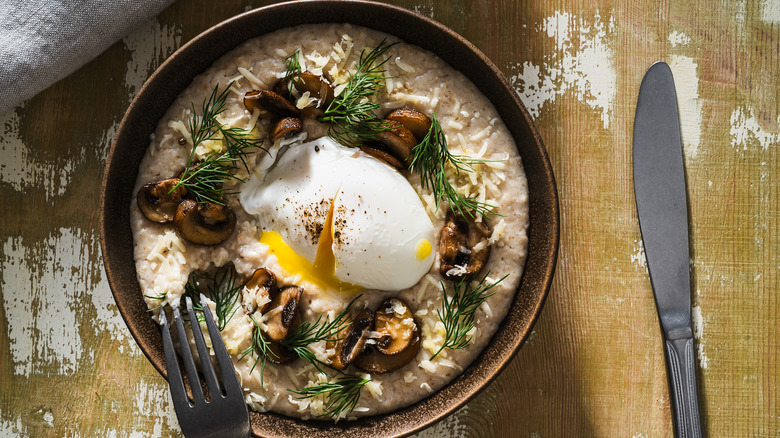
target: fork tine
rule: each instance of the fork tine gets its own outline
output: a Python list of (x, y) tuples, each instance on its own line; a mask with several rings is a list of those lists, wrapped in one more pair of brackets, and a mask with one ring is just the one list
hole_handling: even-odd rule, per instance
[(181, 400), (187, 400), (186, 390), (184, 384), (180, 369), (176, 351), (175, 350), (170, 332), (170, 325), (164, 310), (160, 311), (160, 320), (163, 327), (162, 334), (165, 360), (168, 373), (168, 378), (172, 399), (177, 410), (179, 410), (177, 403)]
[[(221, 392), (212, 363), (210, 359), (208, 350), (206, 346), (202, 331), (195, 314), (192, 301), (190, 297), (186, 297), (186, 305), (189, 316), (192, 323), (192, 327), (193, 336), (197, 349), (201, 367), (201, 371), (206, 381), (209, 392), (211, 398), (214, 398), (217, 394), (221, 394)], [(209, 314), (208, 307), (204, 304), (203, 309), (204, 315)]]
[[(224, 394), (231, 395), (243, 394), (241, 388), (235, 373), (234, 367), (225, 346), (223, 342), (212, 342), (212, 344), (220, 370), (224, 387)], [(211, 339), (221, 338), (220, 333), (207, 304), (205, 295), (201, 294), (201, 303), (204, 310), (204, 314)], [(246, 408), (246, 403), (243, 407)]]
[[(179, 337), (179, 341), (181, 353), (181, 357), (184, 363), (190, 383), (190, 387), (193, 395), (193, 404), (197, 405), (198, 403), (205, 402), (205, 398), (203, 394), (201, 386), (199, 383), (199, 378), (183, 323), (180, 311), (178, 307), (173, 309), (174, 321)], [(198, 324), (196, 322), (193, 326)]]
[[(170, 391), (177, 418), (184, 436), (191, 438), (236, 437), (249, 437), (251, 429), (251, 423), (246, 402), (231, 361), (206, 301), (205, 296), (201, 295), (204, 316), (227, 394), (220, 393), (219, 384), (204, 341), (204, 335), (195, 315), (191, 298), (184, 297), (193, 332), (193, 340), (198, 349), (203, 369), (206, 380), (213, 380), (214, 388), (209, 382), (210, 400), (205, 400), (192, 353), (184, 327), (181, 311), (178, 307), (173, 309), (173, 319), (180, 341), (180, 350), (178, 356), (173, 344), (170, 325), (164, 312), (160, 317), (160, 322), (163, 327), (162, 334)], [(191, 401), (187, 396), (180, 366), (182, 359), (189, 378), (193, 397)]]

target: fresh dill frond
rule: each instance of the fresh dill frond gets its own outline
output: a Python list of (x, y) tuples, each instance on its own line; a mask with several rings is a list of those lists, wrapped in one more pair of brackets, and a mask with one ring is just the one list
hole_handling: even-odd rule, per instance
[(225, 205), (224, 196), (238, 192), (231, 190), (229, 191), (224, 188), (224, 183), (229, 180), (242, 181), (242, 179), (238, 177), (233, 173), (237, 159), (233, 157), (227, 151), (220, 154), (213, 154), (192, 166), (188, 166), (183, 173), (178, 184), (187, 188), (189, 194), (193, 196), (197, 202), (202, 203), (210, 202), (221, 205)]
[(474, 219), (476, 212), (486, 216), (496, 215), (495, 206), (478, 200), (474, 197), (465, 197), (458, 193), (449, 181), (445, 172), (445, 163), (450, 163), (457, 173), (474, 171), (472, 164), (479, 161), (463, 156), (450, 153), (444, 131), (433, 112), (431, 127), (423, 140), (412, 149), (412, 159), (408, 169), (420, 175), (422, 187), (431, 190), (435, 199), (438, 209), (441, 200), (446, 199), (452, 209), (462, 216)]
[(442, 309), (437, 311), (440, 321), (444, 324), (445, 332), (445, 339), (443, 344), (431, 358), (431, 360), (446, 348), (453, 349), (461, 349), (467, 346), (472, 338), (469, 334), (474, 326), (475, 312), (487, 298), (493, 295), (489, 291), (508, 276), (505, 276), (491, 284), (486, 283), (489, 272), (473, 287), (469, 279), (465, 278), (455, 285), (455, 290), (452, 297), (448, 296), (443, 282), (441, 283), (442, 293)]
[(321, 416), (328, 416), (335, 419), (339, 418), (343, 412), (350, 412), (354, 409), (358, 402), (360, 397), (360, 391), (365, 384), (371, 382), (371, 379), (366, 379), (358, 376), (347, 374), (342, 374), (333, 381), (291, 390), (289, 391), (298, 395), (297, 399), (307, 399), (321, 396), (325, 396), (325, 413)]
[(154, 301), (161, 301), (165, 299), (167, 295), (167, 290), (156, 295), (152, 295), (144, 294), (144, 297)]
[(288, 86), (289, 97), (293, 97), (292, 89), (293, 85), (300, 82), (301, 78), (302, 68), (300, 64), (300, 49), (297, 49), (293, 54), (285, 58), (286, 72), (285, 71), (284, 81)]
[(385, 64), (390, 58), (381, 59), (387, 51), (397, 43), (388, 43), (384, 40), (369, 52), (362, 51), (359, 60), (355, 73), (351, 75), (345, 87), (328, 106), (321, 121), (330, 123), (328, 134), (332, 138), (342, 144), (349, 146), (358, 146), (364, 142), (377, 139), (375, 133), (392, 128), (377, 116), (376, 111), (381, 107), (374, 98), (378, 94), (384, 90), (386, 80), (391, 77), (385, 75)]
[[(208, 98), (204, 99), (201, 109), (201, 116), (197, 116), (194, 103), (191, 105), (193, 114), (188, 121), (188, 126), (193, 144), (193, 150), (204, 141), (214, 139), (216, 134), (215, 130), (219, 124), (217, 120), (217, 116), (226, 110), (226, 101), (232, 82), (221, 92), (219, 92), (219, 85), (215, 86)], [(188, 166), (190, 165), (194, 154), (191, 154)]]
[(340, 340), (339, 335), (340, 332), (352, 324), (347, 319), (349, 311), (354, 303), (360, 296), (353, 299), (332, 321), (327, 317), (323, 320), (323, 314), (320, 314), (317, 319), (313, 322), (304, 321), (284, 339), (281, 343), (289, 348), (297, 346), (304, 346), (313, 343), (323, 341), (335, 341)]
[(316, 368), (319, 373), (324, 374), (330, 376), (330, 373), (325, 370), (325, 368), (330, 368), (330, 365), (325, 363), (318, 358), (312, 350), (305, 346), (295, 346), (290, 349), (297, 355), (297, 357), (311, 364)]
[(253, 322), (254, 326), (252, 333), (252, 343), (241, 355), (238, 359), (240, 361), (255, 352), (256, 354), (254, 363), (250, 369), (250, 373), (253, 372), (257, 365), (260, 364), (261, 387), (263, 387), (264, 371), (269, 357), (273, 357), (276, 358), (277, 356), (270, 348), (270, 341), (267, 340), (263, 334), (259, 324), (252, 315), (249, 315), (250, 320)]
[(161, 302), (159, 304), (154, 307), (147, 309), (151, 312), (164, 307), (165, 306), (165, 302), (164, 301), (167, 297), (167, 291), (164, 291), (156, 295), (152, 295), (144, 294), (144, 297), (149, 299), (149, 300)]
[[(200, 294), (203, 293), (215, 302), (215, 312), (217, 319), (217, 324), (220, 331), (224, 330), (227, 324), (232, 318), (240, 306), (238, 306), (238, 300), (243, 286), (238, 280), (237, 274), (231, 265), (227, 265), (210, 274), (202, 273), (195, 273), (191, 274), (185, 287), (185, 296), (189, 296), (193, 302), (193, 307), (197, 310), (202, 310), (200, 298)], [(199, 314), (197, 315), (199, 319), (204, 318)]]
[[(199, 116), (195, 114), (196, 110), (193, 103), (192, 110), (194, 114), (188, 122), (193, 144), (187, 164), (179, 182), (172, 190), (183, 185), (198, 203), (210, 202), (224, 205), (224, 196), (237, 192), (224, 190), (224, 183), (230, 180), (243, 181), (233, 173), (241, 166), (249, 171), (245, 158), (250, 152), (251, 147), (265, 150), (262, 146), (262, 140), (253, 137), (250, 131), (236, 127), (226, 126), (219, 122), (218, 116), (226, 110), (226, 101), (233, 83), (231, 82), (223, 91), (219, 92), (219, 85), (215, 86), (209, 97), (204, 99)], [(196, 161), (196, 150), (204, 141), (221, 141), (224, 147), (222, 152), (211, 154), (201, 161)]]
[(341, 332), (352, 324), (347, 319), (350, 309), (353, 304), (360, 296), (353, 299), (332, 321), (328, 318), (323, 319), (322, 313), (314, 322), (304, 321), (285, 338), (280, 344), (295, 352), (298, 357), (307, 361), (316, 367), (319, 372), (327, 375), (328, 373), (324, 371), (323, 367), (328, 365), (319, 360), (316, 356), (307, 346), (310, 344), (323, 341), (330, 342), (334, 342), (343, 339), (339, 337)]
[(241, 166), (248, 171), (249, 167), (245, 160), (248, 153), (248, 148), (258, 148), (265, 150), (262, 146), (263, 141), (254, 137), (249, 130), (233, 126), (226, 127), (220, 124), (218, 129), (226, 146), (226, 152), (230, 158), (233, 158), (232, 163), (237, 169), (240, 160)]

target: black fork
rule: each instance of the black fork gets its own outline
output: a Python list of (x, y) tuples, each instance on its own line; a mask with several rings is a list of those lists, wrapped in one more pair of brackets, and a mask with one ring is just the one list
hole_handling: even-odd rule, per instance
[(208, 389), (209, 401), (205, 396), (202, 389), (198, 372), (187, 337), (179, 308), (173, 308), (173, 317), (180, 342), (181, 357), (188, 376), (193, 399), (188, 398), (179, 363), (170, 332), (170, 327), (164, 311), (160, 313), (165, 358), (171, 394), (174, 406), (182, 431), (187, 438), (211, 437), (248, 437), (251, 429), (247, 406), (234, 368), (205, 299), (201, 294), (201, 304), (219, 369), (222, 385), (220, 385), (209, 355), (190, 297), (184, 297), (201, 366), (201, 371)]

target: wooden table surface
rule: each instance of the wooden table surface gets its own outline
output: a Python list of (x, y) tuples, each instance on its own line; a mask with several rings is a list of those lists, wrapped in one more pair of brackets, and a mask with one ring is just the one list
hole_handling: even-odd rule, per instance
[[(631, 171), (631, 141), (637, 90), (645, 70), (654, 60), (667, 60), (676, 76), (689, 198), (692, 291), (702, 420), (707, 436), (780, 436), (778, 328), (780, 253), (778, 201), (778, 145), (780, 141), (780, 0), (739, 0), (639, 1), (393, 0), (394, 4), (405, 6), (451, 27), (484, 51), (508, 77), (533, 116), (553, 162), (561, 203), (562, 234), (559, 261), (551, 293), (529, 340), (502, 376), (470, 403), (420, 437), (665, 437), (673, 434), (661, 338), (636, 216)], [(140, 352), (117, 311), (103, 271), (97, 229), (100, 184), (106, 155), (124, 111), (149, 74), (178, 47), (218, 21), (269, 2), (250, 0), (180, 0), (76, 72), (0, 118), (0, 436), (105, 437), (163, 437), (180, 435), (166, 384)]]

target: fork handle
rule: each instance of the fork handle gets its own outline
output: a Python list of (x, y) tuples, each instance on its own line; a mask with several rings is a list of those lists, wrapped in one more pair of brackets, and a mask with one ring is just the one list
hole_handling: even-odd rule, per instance
[(665, 340), (665, 348), (668, 370), (668, 376), (670, 383), (670, 394), (676, 437), (681, 438), (702, 438), (702, 433), (697, 392), (697, 386), (695, 366), (695, 353), (693, 337), (684, 337), (676, 340)]

